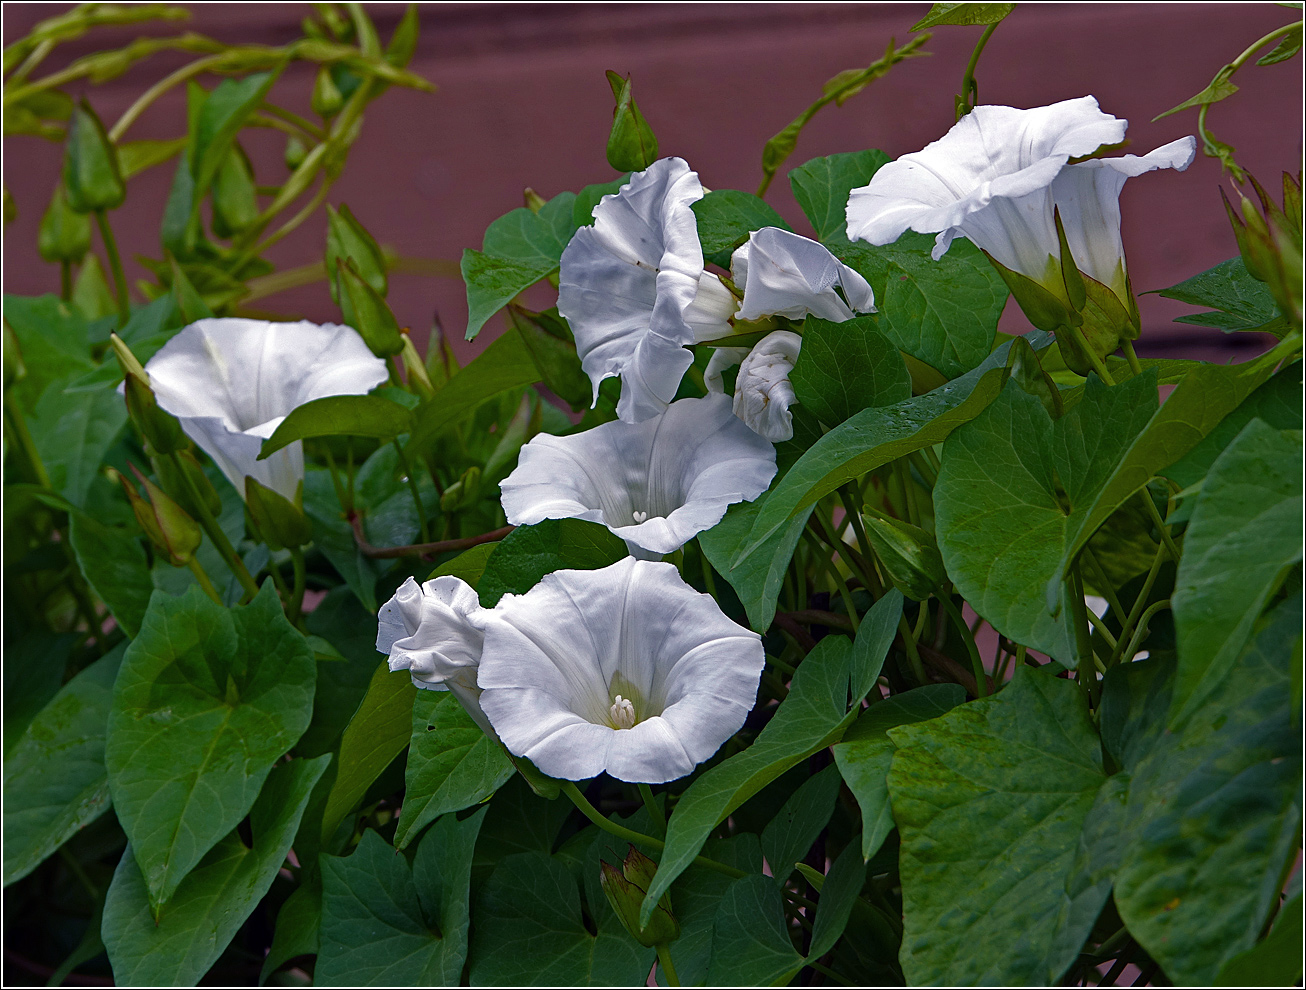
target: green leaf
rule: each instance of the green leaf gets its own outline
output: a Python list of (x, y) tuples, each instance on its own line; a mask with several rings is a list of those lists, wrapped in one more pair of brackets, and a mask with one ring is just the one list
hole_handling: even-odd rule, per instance
[(266, 984), (269, 976), (291, 959), (301, 955), (316, 955), (319, 945), (319, 932), (321, 916), (321, 872), (304, 879), (285, 901), (277, 913), (272, 942), (260, 972), (259, 986)]
[(136, 638), (129, 647), (115, 685), (105, 757), (115, 807), (145, 879), (156, 916), (194, 866), (250, 811), (274, 761), (290, 748), (309, 724), (315, 667), (311, 650), (285, 617), (270, 581), (248, 606), (226, 610), (193, 587), (178, 599), (156, 592)]
[(829, 766), (802, 783), (785, 802), (775, 817), (771, 819), (761, 833), (762, 852), (772, 869), (774, 881), (782, 888), (795, 868), (795, 864), (805, 856), (833, 814), (841, 783), (837, 767)]
[(102, 932), (117, 986), (193, 986), (210, 969), (270, 888), (285, 861), (314, 786), (331, 761), (329, 755), (313, 760), (295, 760), (272, 769), (249, 814), (254, 847), (246, 846), (239, 833), (233, 831), (220, 840), (181, 883), (161, 917), (155, 919), (145, 882), (131, 844), (123, 853), (107, 896)]
[(8, 885), (24, 877), (80, 829), (98, 818), (111, 804), (104, 762), (105, 727), (108, 720), (113, 684), (127, 644), (122, 644), (74, 677), (32, 721), (4, 762), (4, 802), (3, 806), (4, 884)]
[(6, 659), (3, 665), (3, 751), (8, 755), (36, 716), (51, 702), (59, 691), (75, 637), (71, 633), (57, 634), (38, 626), (24, 631), (17, 637), (6, 642), (4, 648)]
[(1165, 474), (1183, 489), (1199, 483), (1204, 479), (1217, 458), (1254, 417), (1279, 430), (1303, 430), (1302, 405), (1303, 363), (1294, 361), (1255, 390), (1185, 455), (1165, 469)]
[(865, 881), (866, 864), (860, 855), (857, 843), (850, 841), (834, 862), (819, 889), (821, 897), (813, 927), (808, 959), (817, 960), (832, 949), (844, 931)]
[(864, 409), (893, 405), (911, 398), (911, 379), (896, 346), (879, 331), (876, 316), (861, 316), (838, 324), (811, 316), (805, 321), (802, 348), (790, 376), (797, 399), (827, 425), (838, 425)]
[(225, 79), (207, 95), (199, 109), (188, 154), (190, 171), (193, 178), (195, 202), (213, 184), (232, 146), (236, 135), (260, 104), (279, 74), (279, 71), (255, 73), (240, 79)]
[(96, 367), (87, 355), (89, 350), (88, 323), (85, 319), (57, 296), (48, 294), (39, 297), (3, 296), (3, 316), (17, 337), (26, 374), (13, 387), (24, 408), (31, 411), (49, 384), (58, 379), (72, 379), (74, 371), (85, 374)]
[(945, 378), (953, 379), (973, 369), (989, 355), (1009, 290), (979, 250), (964, 239), (957, 239), (941, 260), (932, 260), (933, 237), (908, 232), (891, 245), (879, 247), (849, 242), (845, 234), (847, 202), (852, 189), (867, 185), (877, 169), (890, 160), (882, 151), (866, 151), (813, 159), (789, 173), (795, 196), (812, 223), (821, 241), (841, 260), (866, 277), (874, 291), (879, 312), (874, 326), (900, 349), (942, 373)]
[(329, 842), (344, 819), (363, 798), (371, 785), (408, 744), (411, 733), (411, 712), (416, 692), (411, 679), (402, 672), (394, 673), (383, 660), (376, 667), (366, 693), (342, 735), (336, 777), (332, 785), (323, 816), (321, 836), (323, 843)]
[(412, 866), (374, 831), (368, 830), (350, 857), (322, 856), (323, 891), (321, 928), (315, 982), (335, 986), (458, 986), (467, 955), (469, 919), (469, 888), (473, 851), (485, 813), (483, 809), (460, 823), (453, 814), (442, 817), (419, 843)]
[(618, 171), (644, 170), (657, 159), (658, 144), (656, 137), (634, 101), (630, 76), (623, 78), (618, 74), (608, 69), (607, 76), (616, 103), (612, 127), (607, 145), (606, 153), (609, 164)]
[(523, 290), (557, 269), (562, 253), (578, 225), (573, 218), (576, 195), (566, 191), (545, 203), (538, 213), (526, 208), (518, 208), (495, 220), (486, 230), (482, 251), (464, 250), (461, 269), (468, 289), (469, 318), (466, 339), (472, 341), (488, 318)]
[(438, 567), (428, 576), (428, 580), (441, 576), (449, 575), (457, 577), (471, 585), (473, 588), (477, 587), (486, 567), (489, 558), (498, 545), (498, 541), (480, 544), (467, 550)]
[(770, 878), (758, 874), (737, 879), (722, 898), (718, 909), (713, 937), (711, 964), (707, 976), (707, 985), (766, 986), (787, 984), (804, 964), (804, 958), (794, 948), (789, 936), (780, 892)]
[(1302, 559), (1302, 433), (1280, 431), (1253, 419), (1214, 462), (1199, 494), (1184, 538), (1184, 552), (1178, 568), (1172, 600), (1177, 639), (1179, 664), (1170, 723), (1174, 726), (1219, 684), (1249, 638), (1253, 625), (1292, 565)]
[(1279, 986), (1293, 985), (1300, 981), (1303, 971), (1301, 948), (1303, 937), (1303, 896), (1299, 893), (1282, 907), (1271, 932), (1263, 941), (1227, 961), (1221, 968), (1213, 985), (1225, 987)]
[(140, 140), (122, 143), (117, 146), (119, 162), (124, 180), (128, 180), (148, 169), (167, 161), (183, 151), (189, 142), (187, 136), (168, 140)]
[(934, 720), (888, 730), (897, 748), (887, 782), (902, 839), (900, 862), (905, 927), (900, 958), (908, 984), (1044, 984), (1056, 981), (1075, 956), (1057, 952), (1054, 939), (1063, 891), (1075, 850), (1066, 837), (1077, 833), (1106, 778), (1101, 765), (1100, 744), (1077, 685), (1023, 666), (998, 696), (960, 706)]
[(214, 179), (212, 199), (212, 223), (214, 235), (221, 237), (230, 237), (252, 225), (258, 218), (260, 213), (252, 167), (238, 142), (233, 141)]
[(699, 545), (710, 563), (731, 585), (745, 607), (752, 629), (765, 633), (774, 619), (779, 591), (810, 511), (794, 516), (784, 527), (773, 532), (754, 553), (738, 564), (733, 563), (734, 556), (749, 534), (769, 495), (764, 493), (758, 500), (732, 504), (719, 524), (698, 536)]
[(116, 440), (127, 419), (126, 407), (121, 397), (111, 390), (95, 392), (65, 392), (62, 386), (72, 379), (64, 379), (54, 383), (41, 397), (28, 420), (29, 431), (49, 475), (52, 487), (75, 505), (83, 506), (92, 483), (107, 453)]
[(855, 705), (859, 704), (873, 689), (882, 669), (891, 645), (897, 632), (902, 613), (904, 599), (900, 592), (891, 589), (879, 598), (863, 618), (854, 640), (850, 670), (850, 686)]
[(542, 383), (571, 406), (573, 411), (580, 412), (588, 406), (592, 397), (591, 384), (581, 365), (570, 329), (554, 308), (539, 314), (530, 313), (514, 306), (509, 309), (513, 324), (520, 334), (522, 342), (541, 374)]
[(962, 26), (997, 24), (1016, 8), (1016, 3), (993, 3), (961, 2), (959, 3), (935, 3), (925, 17), (918, 21), (909, 29), (913, 32), (941, 25), (958, 25)]
[(298, 440), (324, 436), (363, 436), (389, 441), (411, 430), (413, 414), (402, 405), (378, 395), (335, 395), (316, 399), (295, 408), (264, 442), (259, 455), (262, 459)]
[(81, 213), (116, 209), (125, 199), (125, 187), (119, 167), (116, 150), (109, 140), (102, 123), (84, 97), (76, 104), (68, 125), (63, 170), (63, 182), (70, 207)]
[(86, 214), (75, 212), (69, 204), (63, 187), (60, 183), (55, 188), (50, 204), (42, 217), (38, 233), (38, 252), (44, 260), (51, 262), (67, 261), (73, 263), (80, 262), (90, 248), (90, 221)]
[(506, 391), (530, 385), (541, 380), (542, 376), (519, 332), (513, 328), (498, 337), (475, 359), (459, 371), (438, 391), (433, 399), (419, 408), (408, 447), (409, 456), (420, 455), (428, 450), (442, 431), (470, 414), (477, 405)]
[(863, 861), (870, 861), (895, 826), (890, 805), (887, 777), (896, 747), (887, 735), (887, 730), (897, 726), (926, 721), (940, 716), (965, 701), (965, 690), (956, 684), (939, 684), (920, 687), (890, 697), (871, 706), (847, 731), (833, 749), (835, 760), (841, 774), (857, 801), (862, 813), (861, 853)]
[(1237, 92), (1239, 88), (1231, 80), (1232, 71), (1225, 65), (1207, 87), (1192, 97), (1154, 118), (1153, 122), (1188, 108), (1207, 105), (1222, 101)]
[(1243, 331), (1267, 331), (1281, 337), (1288, 328), (1267, 285), (1256, 279), (1249, 273), (1241, 256), (1237, 256), (1176, 285), (1158, 292), (1160, 296), (1193, 305), (1209, 307), (1216, 311), (1179, 317), (1174, 322), (1214, 327), (1226, 332)]
[(752, 232), (767, 227), (777, 227), (784, 230), (792, 230), (789, 224), (768, 204), (757, 196), (739, 190), (726, 189), (711, 191), (691, 206), (696, 216), (699, 236), (705, 260), (727, 270), (731, 268), (731, 255), (748, 240)]
[(718, 764), (699, 776), (683, 794), (669, 820), (665, 847), (657, 873), (645, 899), (641, 914), (650, 915), (659, 898), (690, 864), (713, 829), (736, 808), (797, 763), (837, 740), (853, 719), (844, 715), (853, 644), (842, 636), (828, 636), (801, 663), (791, 683), (789, 694), (750, 747)]
[(1264, 66), (1275, 64), (1289, 59), (1295, 55), (1301, 50), (1303, 42), (1303, 31), (1300, 21), (1289, 33), (1285, 34), (1276, 46), (1271, 52), (1257, 60), (1257, 65)]
[(406, 773), (403, 811), (394, 838), (395, 847), (403, 850), (431, 821), (448, 812), (456, 812), (488, 800), (515, 771), (501, 744), (481, 729), (449, 691), (422, 690), (418, 692), (413, 703), (412, 729)]
[[(1000, 391), (1006, 376), (1005, 363), (1009, 345), (1004, 344), (974, 371), (931, 392), (887, 407), (867, 409), (825, 434), (790, 469), (771, 492), (736, 560), (736, 567), (794, 515), (838, 487), (912, 451), (942, 442), (956, 427), (974, 418)], [(1046, 334), (1036, 331), (1026, 336), (1036, 349), (1052, 339)]]
[(629, 182), (630, 172), (606, 183), (593, 184), (583, 187), (577, 195), (573, 204), (572, 221), (575, 228), (592, 225), (594, 221), (593, 211), (604, 196), (617, 194), (622, 186)]
[(632, 940), (601, 896), (589, 905), (591, 916), (598, 922), (596, 935), (585, 924), (577, 881), (562, 861), (543, 852), (525, 852), (504, 857), (478, 892), (471, 945), (470, 981), (474, 985), (525, 986), (616, 986), (637, 984), (647, 978), (652, 953)]
[(537, 525), (519, 527), (498, 543), (486, 562), (478, 587), (481, 602), (486, 608), (495, 605), (505, 593), (524, 594), (548, 574), (560, 568), (579, 569), (598, 569), (617, 562), (629, 555), (625, 543), (602, 525), (574, 519), (545, 520)]
[(976, 419), (954, 432), (945, 443), (934, 493), (937, 539), (948, 573), (965, 599), (1002, 634), (1069, 664), (1075, 655), (1068, 585), (1059, 579), (1068, 541), (1081, 531), (1081, 519), (1092, 510), (1122, 451), (1127, 449), (1157, 407), (1155, 374), (1148, 372), (1111, 388), (1094, 377), (1088, 381), (1082, 400), (1059, 420), (1052, 421), (1042, 403), (1012, 381)]
[[(1301, 739), (1299, 674), (1292, 671), (1299, 664), (1302, 615), (1299, 596), (1283, 602), (1261, 623), (1255, 637), (1206, 701), (1197, 702), (1184, 722), (1165, 732), (1169, 667), (1142, 690), (1135, 709), (1162, 715), (1153, 722), (1153, 743), (1142, 750), (1133, 772), (1122, 830), (1130, 843), (1115, 879), (1115, 903), (1128, 929), (1177, 985), (1210, 985), (1225, 964), (1255, 945), (1296, 855), (1300, 827)], [(1162, 665), (1160, 658), (1140, 663)]]
[(154, 586), (139, 530), (101, 524), (88, 514), (75, 512), (70, 517), (70, 542), (82, 573), (98, 598), (108, 606), (115, 620), (129, 637), (135, 637), (148, 608)]

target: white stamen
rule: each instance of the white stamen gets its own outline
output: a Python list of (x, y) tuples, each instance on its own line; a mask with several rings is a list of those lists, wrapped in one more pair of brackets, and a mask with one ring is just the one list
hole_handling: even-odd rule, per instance
[(630, 729), (635, 725), (636, 719), (634, 707), (631, 701), (619, 695), (615, 696), (614, 703), (609, 710), (612, 721), (617, 729)]
[(644, 511), (639, 511), (637, 510), (632, 512), (632, 517), (635, 523), (640, 524), (648, 519), (648, 513)]

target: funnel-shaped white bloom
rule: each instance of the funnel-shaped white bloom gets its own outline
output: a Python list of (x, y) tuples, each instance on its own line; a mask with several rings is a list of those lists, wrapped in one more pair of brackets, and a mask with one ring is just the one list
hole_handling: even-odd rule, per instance
[(1068, 164), (1069, 159), (1124, 140), (1127, 122), (1101, 112), (1092, 96), (1028, 110), (981, 105), (966, 115), (942, 138), (877, 170), (869, 185), (852, 191), (847, 208), (847, 236), (880, 245), (894, 242), (906, 229), (938, 234), (933, 255), (937, 261), (958, 235), (967, 237), (1004, 266), (1038, 282), (1059, 297), (1065, 297), (1053, 208), (1059, 209), (1073, 257), (1081, 271), (1124, 297), (1124, 260), (1120, 236), (1119, 193), (1126, 177), (1161, 167), (1187, 168), (1196, 145), (1190, 136), (1143, 155)]
[(395, 595), (379, 610), (376, 649), (387, 654), (390, 671), (409, 670), (415, 687), (425, 689), (451, 691), (484, 730), (493, 733), (480, 707), (477, 669), (481, 659), (485, 620), (491, 611), (481, 607), (476, 592), (461, 579), (445, 575), (419, 585), (411, 576), (396, 590)]
[(365, 393), (388, 378), (384, 361), (374, 356), (356, 330), (346, 326), (269, 322), (245, 319), (203, 319), (182, 329), (144, 365), (160, 407), (178, 418), (184, 432), (212, 458), (243, 497), (246, 475), (293, 501), (304, 475), (302, 444), (298, 440), (262, 461), (257, 460), (263, 442), (293, 409), (315, 399), (333, 395)]
[(704, 196), (697, 174), (680, 158), (667, 158), (632, 176), (617, 194), (605, 196), (594, 209), (595, 224), (578, 229), (560, 260), (558, 308), (572, 328), (582, 366), (593, 383), (595, 397), (602, 379), (620, 375), (623, 383), (617, 411), (622, 420), (634, 422), (654, 416), (669, 404), (693, 356), (683, 345), (724, 336), (732, 331), (728, 321), (737, 307), (733, 296), (715, 276), (706, 273), (692, 204)]
[(660, 556), (678, 549), (698, 533), (717, 525), (731, 503), (753, 500), (766, 490), (776, 471), (774, 447), (733, 415), (729, 400), (723, 395), (680, 399), (656, 417), (637, 423), (614, 421), (568, 437), (539, 434), (522, 449), (518, 466), (501, 484), (503, 509), (513, 525), (531, 525), (550, 518), (578, 518), (605, 525), (639, 556)]
[(681, 778), (713, 753), (740, 728), (754, 704), (765, 655), (759, 636), (726, 618), (712, 598), (690, 589), (673, 565), (630, 559), (593, 571), (559, 570), (547, 576), (526, 595), (505, 597), (487, 622), (479, 674), (481, 705), (501, 740), (513, 754), (529, 758), (545, 775), (579, 781), (606, 772), (627, 782), (660, 783)]
[(840, 262), (820, 243), (780, 228), (766, 227), (752, 233), (748, 241), (733, 253), (731, 263), (733, 281), (745, 293), (737, 318), (746, 321), (757, 320), (769, 314), (800, 320), (810, 314), (832, 322), (844, 322), (859, 313), (875, 313), (873, 289), (860, 274)]

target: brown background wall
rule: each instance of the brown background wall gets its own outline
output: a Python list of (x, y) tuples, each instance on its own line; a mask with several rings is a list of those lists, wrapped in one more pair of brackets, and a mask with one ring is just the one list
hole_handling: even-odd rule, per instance
[[(392, 89), (369, 109), (361, 139), (329, 200), (347, 203), (380, 240), (406, 255), (457, 261), (464, 247), (478, 247), (486, 224), (518, 204), (527, 185), (547, 195), (613, 177), (603, 155), (612, 106), (604, 69), (633, 74), (637, 99), (659, 138), (661, 153), (686, 157), (709, 188), (756, 188), (762, 144), (820, 94), (822, 82), (842, 69), (867, 65), (929, 8), (926, 4), (433, 4), (422, 7), (422, 38), (411, 68), (440, 86), (435, 95)], [(1142, 153), (1194, 130), (1195, 110), (1152, 123), (1149, 119), (1202, 89), (1217, 69), (1256, 38), (1297, 15), (1273, 4), (1023, 4), (996, 30), (978, 71), (981, 101), (1026, 107), (1093, 93), (1105, 111), (1130, 119), (1131, 152)], [(921, 148), (952, 124), (952, 99), (979, 28), (944, 27), (926, 46), (934, 55), (905, 63), (840, 108), (826, 108), (804, 132), (790, 166), (819, 155), (879, 146), (893, 156)], [(1219, 167), (1201, 155), (1186, 174), (1152, 173), (1128, 183), (1123, 197), (1125, 240), (1136, 290), (1164, 288), (1237, 252), (1218, 198)], [(1210, 112), (1214, 133), (1238, 147), (1240, 161), (1269, 184), (1301, 164), (1301, 58), (1272, 67), (1247, 66), (1236, 79), (1242, 91)], [(34, 237), (62, 157), (59, 146), (19, 136), (3, 143), (4, 180), (20, 210), (3, 244), (5, 292), (32, 293), (57, 290), (57, 270), (36, 258)], [(196, 4), (189, 28), (226, 41), (281, 43), (296, 35), (306, 4)], [(1244, 340), (1169, 322), (1191, 308), (1145, 296), (1143, 354), (1178, 353), (1228, 361)], [(461, 337), (467, 311), (460, 280), (398, 276), (390, 297), (399, 320), (421, 331), (436, 310), (452, 337)], [(133, 179), (127, 207), (112, 217), (126, 256), (158, 253), (157, 227), (173, 169), (168, 164)], [(159, 54), (112, 83), (86, 91), (102, 117), (112, 122), (142, 90), (178, 62)], [(322, 284), (261, 300), (260, 307), (319, 320), (338, 318)], [(183, 131), (183, 97), (179, 90), (154, 106), (128, 133), (131, 138), (174, 137)], [(290, 267), (321, 257), (325, 222), (307, 224), (272, 250), (272, 261)], [(2, 16), (6, 44), (67, 5), (5, 3)], [(279, 101), (307, 114), (312, 69), (292, 65), (273, 92)], [(131, 28), (103, 32), (62, 47), (47, 68), (147, 32)], [(268, 133), (250, 147), (262, 181), (280, 180), (280, 139)], [(781, 174), (767, 197), (798, 230), (807, 228)], [(368, 4), (385, 39), (402, 12), (400, 4)], [(1023, 326), (1018, 312), (1007, 312), (1005, 328)]]

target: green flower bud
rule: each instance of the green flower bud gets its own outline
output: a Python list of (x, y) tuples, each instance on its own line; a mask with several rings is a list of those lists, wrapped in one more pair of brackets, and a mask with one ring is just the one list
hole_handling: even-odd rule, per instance
[(926, 530), (898, 520), (864, 514), (863, 521), (867, 537), (888, 574), (894, 586), (908, 598), (917, 601), (926, 601), (946, 581), (946, 572), (936, 541)]
[(73, 210), (82, 213), (114, 209), (124, 201), (126, 191), (119, 167), (116, 150), (110, 141), (102, 124), (88, 103), (83, 98), (74, 109), (69, 123), (63, 170), (63, 181), (69, 204)]
[(330, 119), (338, 113), (344, 102), (342, 94), (337, 87), (327, 66), (322, 66), (318, 71), (311, 97), (311, 105), (313, 112), (325, 119)]
[(402, 361), (410, 388), (424, 401), (434, 398), (435, 391), (425, 365), (412, 342), (408, 333), (402, 333), (403, 348), (401, 352)]
[(450, 513), (474, 504), (480, 494), (481, 468), (474, 465), (466, 470), (458, 481), (447, 487), (441, 497), (440, 504), (443, 512)]
[(403, 342), (396, 319), (383, 298), (359, 273), (352, 262), (342, 258), (337, 260), (337, 279), (340, 289), (339, 303), (345, 323), (358, 331), (374, 354), (383, 358), (399, 353), (403, 348)]
[(255, 526), (270, 549), (297, 548), (311, 541), (312, 537), (311, 527), (301, 508), (275, 491), (263, 485), (251, 476), (245, 476), (245, 495), (246, 507)]
[(628, 77), (624, 78), (614, 71), (608, 70), (606, 74), (616, 103), (613, 122), (607, 146), (607, 158), (611, 166), (618, 171), (641, 171), (657, 160), (658, 142), (650, 127), (639, 110), (633, 98), (631, 81)]
[(660, 899), (647, 926), (642, 928), (639, 924), (640, 909), (656, 869), (656, 864), (632, 846), (620, 870), (603, 860), (600, 864), (600, 880), (602, 888), (611, 906), (630, 934), (645, 947), (667, 944), (680, 936), (680, 926), (672, 913), (669, 892)]
[(60, 183), (55, 188), (50, 204), (42, 218), (38, 235), (38, 250), (42, 258), (49, 262), (79, 262), (90, 248), (90, 220), (85, 214), (74, 211), (69, 204), (63, 187)]
[(307, 150), (302, 140), (294, 135), (290, 135), (287, 139), (283, 156), (284, 163), (289, 170), (294, 171), (304, 160), (307, 154)]
[(192, 492), (197, 494), (209, 515), (216, 517), (222, 512), (222, 502), (216, 490), (191, 450), (177, 450), (174, 456), (163, 455), (149, 447), (156, 475), (165, 491), (169, 492), (189, 514), (199, 515), (201, 507), (195, 504)]
[(328, 205), (328, 230), (326, 254), (327, 271), (331, 274), (330, 285), (333, 301), (340, 305), (338, 280), (336, 274), (340, 259), (351, 261), (358, 275), (377, 293), (382, 296), (386, 295), (388, 287), (384, 257), (377, 243), (357, 220), (347, 206), (342, 204), (338, 212)]
[(147, 494), (143, 499), (134, 486), (123, 475), (119, 477), (139, 524), (156, 548), (165, 555), (171, 564), (178, 567), (187, 565), (201, 542), (202, 532), (197, 523), (174, 501), (131, 464), (131, 469)]

